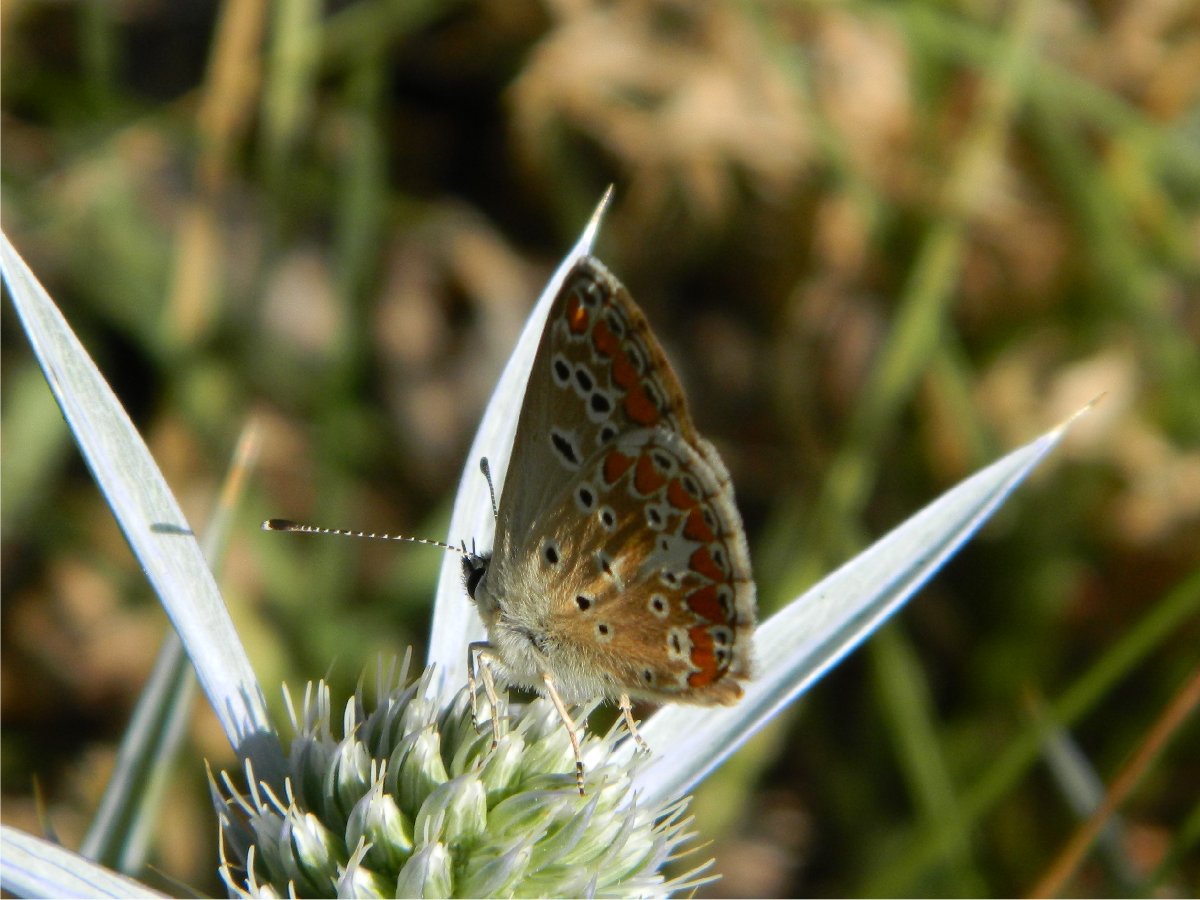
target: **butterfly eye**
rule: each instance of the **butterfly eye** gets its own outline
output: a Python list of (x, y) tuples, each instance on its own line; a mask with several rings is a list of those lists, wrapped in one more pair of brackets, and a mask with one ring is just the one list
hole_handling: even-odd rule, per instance
[(489, 558), (471, 554), (463, 557), (462, 561), (464, 582), (469, 597), (474, 598), (479, 583), (487, 570)]

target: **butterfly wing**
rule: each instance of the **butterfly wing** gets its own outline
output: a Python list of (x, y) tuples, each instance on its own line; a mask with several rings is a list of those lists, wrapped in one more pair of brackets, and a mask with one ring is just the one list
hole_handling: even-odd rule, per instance
[(494, 640), (510, 668), (548, 671), (565, 695), (581, 698), (625, 693), (650, 699), (725, 704), (741, 696), (739, 680), (749, 677), (755, 602), (748, 553), (728, 474), (715, 449), (696, 433), (677, 378), (639, 309), (622, 286), (595, 258), (583, 258), (568, 275), (550, 311), (523, 402), (512, 458), (499, 506), (496, 541), (483, 592), (495, 598), (496, 612), (537, 651), (518, 659), (517, 644)]
[[(501, 496), (497, 539), (517, 536), (563, 487), (575, 478), (584, 460), (622, 434), (658, 422), (692, 440), (696, 437), (675, 375), (641, 313), (615, 278), (593, 257), (583, 257), (568, 274), (550, 310), (526, 388), (511, 458), (520, 464), (510, 466)], [(623, 338), (628, 338), (629, 348), (619, 348)]]

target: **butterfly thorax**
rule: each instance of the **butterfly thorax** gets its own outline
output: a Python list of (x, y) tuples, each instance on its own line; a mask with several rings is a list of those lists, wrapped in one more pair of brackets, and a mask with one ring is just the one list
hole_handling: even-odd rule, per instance
[[(597, 698), (615, 699), (622, 691), (616, 680), (603, 665), (602, 654), (590, 651), (588, 638), (544, 602), (549, 587), (530, 577), (530, 573), (488, 554), (464, 558), (464, 582), (487, 630), (492, 652), (502, 665), (499, 676), (510, 684), (537, 691), (543, 688), (543, 676), (548, 673), (554, 680), (560, 694), (570, 702), (581, 702)], [(493, 592), (493, 583), (505, 586), (503, 595)]]

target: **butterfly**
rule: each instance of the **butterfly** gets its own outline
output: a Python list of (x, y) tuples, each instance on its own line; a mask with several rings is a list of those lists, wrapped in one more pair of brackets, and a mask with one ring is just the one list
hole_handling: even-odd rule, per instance
[(471, 696), (476, 698), (476, 662), (495, 711), (496, 696), (490, 663), (507, 683), (543, 693), (554, 703), (571, 736), (580, 793), (584, 783), (579, 741), (565, 704), (604, 699), (617, 701), (631, 734), (643, 745), (631, 714), (631, 701), (717, 705), (737, 703), (749, 678), (756, 603), (748, 549), (729, 473), (714, 447), (696, 432), (678, 380), (643, 314), (623, 285), (594, 257), (584, 255), (567, 274), (549, 312), (522, 403), (511, 458), (496, 513), (496, 533), (491, 553), (464, 553), (463, 582), (487, 629), (487, 640), (470, 645), (468, 660)]

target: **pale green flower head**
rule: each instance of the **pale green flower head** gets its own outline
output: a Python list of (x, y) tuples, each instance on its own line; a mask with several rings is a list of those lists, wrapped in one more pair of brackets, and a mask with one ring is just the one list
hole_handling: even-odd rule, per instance
[(664, 862), (687, 853), (686, 802), (640, 805), (630, 792), (641, 755), (630, 764), (613, 755), (618, 733), (583, 738), (588, 777), (586, 797), (576, 791), (573, 750), (554, 705), (540, 698), (505, 716), (504, 732), (494, 747), (491, 728), (476, 727), (467, 693), (461, 690), (447, 706), (429, 698), (433, 671), (406, 683), (408, 659), (398, 672), (379, 673), (376, 704), (369, 709), (361, 691), (345, 705), (340, 729), (335, 728), (328, 685), (309, 685), (299, 711), (289, 700), (293, 732), (283, 798), (255, 780), (252, 763), (247, 760), (243, 791), (227, 773), (211, 781), (223, 828), (221, 875), (234, 896), (503, 897), (580, 896), (619, 897), (663, 896), (703, 883), (707, 862), (674, 879), (661, 874)]

